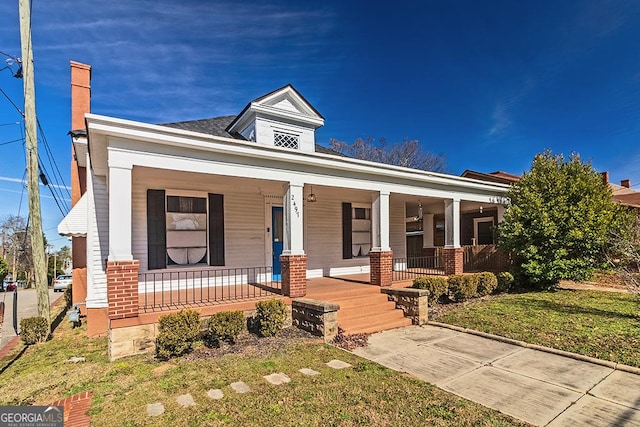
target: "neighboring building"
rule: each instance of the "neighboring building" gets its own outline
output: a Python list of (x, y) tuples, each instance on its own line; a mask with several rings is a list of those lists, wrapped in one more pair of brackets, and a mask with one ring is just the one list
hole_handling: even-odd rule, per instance
[(505, 184), (512, 184), (516, 182), (520, 179), (520, 176), (501, 171), (497, 171), (488, 173), (484, 173), (471, 170), (466, 170), (460, 175), (463, 177), (480, 180), (482, 181), (500, 183)]
[(631, 188), (631, 181), (628, 179), (621, 180), (620, 185), (609, 182), (609, 172), (603, 172), (602, 174), (604, 182), (611, 188), (613, 196), (613, 200), (624, 206), (640, 211), (640, 192), (636, 191)]
[[(74, 274), (74, 302), (85, 302), (89, 336), (113, 333), (116, 329), (153, 323), (159, 313), (186, 305), (200, 305), (204, 314), (210, 305), (239, 300), (253, 301), (272, 291), (291, 298), (306, 295), (307, 278), (369, 273), (371, 285), (390, 286), (394, 269), (407, 264), (407, 218), (418, 217), (424, 228), (421, 255), (435, 252), (435, 246), (443, 246), (443, 272), (450, 274), (463, 272), (462, 246), (470, 235), (482, 242), (490, 218), (491, 226), (500, 220), (508, 185), (363, 161), (341, 156), (315, 144), (315, 130), (324, 124), (324, 118), (293, 86), (287, 85), (250, 102), (239, 115), (160, 125), (89, 114), (90, 67), (72, 62), (73, 209), (58, 227), (61, 234), (73, 236)], [(476, 226), (475, 231), (460, 225), (468, 214)]]

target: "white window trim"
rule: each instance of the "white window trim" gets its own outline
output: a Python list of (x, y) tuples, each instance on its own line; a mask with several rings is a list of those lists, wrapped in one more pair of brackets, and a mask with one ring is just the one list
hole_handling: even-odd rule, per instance
[[(351, 203), (352, 213), (352, 243), (353, 241), (353, 233), (354, 235), (353, 227), (354, 221), (369, 221), (369, 244), (370, 246), (369, 251), (370, 253), (373, 240), (373, 235), (371, 214), (372, 206), (371, 204), (363, 203)], [(369, 219), (356, 219), (352, 212), (359, 208), (369, 209)], [(353, 254), (353, 248), (352, 250), (352, 259), (359, 259), (369, 257), (369, 252), (365, 255), (358, 256)], [(351, 246), (353, 247), (353, 242)]]
[(495, 217), (481, 217), (479, 218), (473, 218), (474, 238), (474, 243), (477, 244), (478, 240), (478, 225), (479, 223), (490, 222), (493, 227), (495, 225), (494, 218)]

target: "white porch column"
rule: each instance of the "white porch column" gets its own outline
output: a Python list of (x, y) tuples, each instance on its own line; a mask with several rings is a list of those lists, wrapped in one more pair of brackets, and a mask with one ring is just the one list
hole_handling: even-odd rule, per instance
[(460, 248), (460, 199), (447, 199), (443, 202), (445, 203), (445, 248)]
[(429, 213), (425, 213), (423, 216), (423, 248), (434, 248), (434, 214)]
[(304, 255), (303, 237), (304, 233), (303, 220), (303, 192), (304, 184), (291, 182), (286, 188), (283, 203), (283, 223), (284, 232), (283, 255)]
[(131, 246), (132, 236), (132, 183), (131, 179), (132, 167), (109, 166), (108, 186), (109, 196), (109, 250), (108, 261), (133, 261)]
[(372, 218), (372, 223), (373, 239), (371, 251), (376, 252), (383, 252), (390, 251), (390, 239), (389, 212), (390, 204), (389, 200), (390, 194), (389, 192), (379, 192), (378, 194), (374, 195), (372, 203), (372, 210), (371, 214)]
[(500, 204), (498, 204), (497, 207), (497, 220), (498, 224), (502, 222), (503, 222), (504, 218), (505, 209), (504, 205)]

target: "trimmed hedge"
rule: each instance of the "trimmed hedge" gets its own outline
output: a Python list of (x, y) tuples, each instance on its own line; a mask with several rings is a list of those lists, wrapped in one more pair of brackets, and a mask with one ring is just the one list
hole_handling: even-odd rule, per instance
[(201, 324), (199, 312), (189, 308), (180, 311), (176, 313), (160, 316), (158, 320), (159, 324), (159, 332), (157, 338), (157, 345), (156, 350), (158, 358), (166, 359), (184, 354), (191, 350), (194, 342), (199, 338)]
[(514, 281), (514, 277), (511, 273), (507, 272), (501, 272), (496, 274), (497, 280), (497, 287), (495, 291), (496, 293), (500, 293), (509, 292)]
[(282, 329), (286, 318), (286, 304), (281, 300), (274, 299), (256, 302), (256, 314), (259, 334), (265, 337), (274, 336)]
[(478, 279), (477, 290), (477, 295), (481, 297), (492, 294), (498, 286), (498, 280), (495, 274), (488, 272), (475, 273)]
[(421, 289), (425, 289), (429, 291), (432, 300), (436, 301), (448, 293), (449, 286), (448, 282), (447, 277), (426, 276), (428, 277), (420, 277), (413, 280), (413, 288)]
[(237, 337), (244, 329), (246, 322), (243, 311), (225, 311), (214, 314), (208, 319), (207, 338), (208, 343), (215, 344), (224, 341), (231, 343), (233, 343)]
[(448, 280), (449, 288), (449, 296), (457, 302), (461, 302), (473, 297), (477, 294), (478, 286), (478, 276), (474, 274), (467, 275), (451, 275)]
[(20, 336), (25, 345), (30, 345), (46, 341), (48, 337), (49, 327), (47, 320), (43, 317), (30, 317), (21, 319), (20, 324)]

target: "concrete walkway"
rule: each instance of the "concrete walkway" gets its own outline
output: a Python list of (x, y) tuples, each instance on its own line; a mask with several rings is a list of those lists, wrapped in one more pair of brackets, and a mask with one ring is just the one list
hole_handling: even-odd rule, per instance
[(595, 364), (449, 329), (430, 325), (424, 327), (412, 326), (383, 332), (370, 336), (368, 347), (355, 349), (354, 353), (392, 369), (408, 373), (470, 400), (539, 426), (640, 426), (640, 376), (608, 367)]

